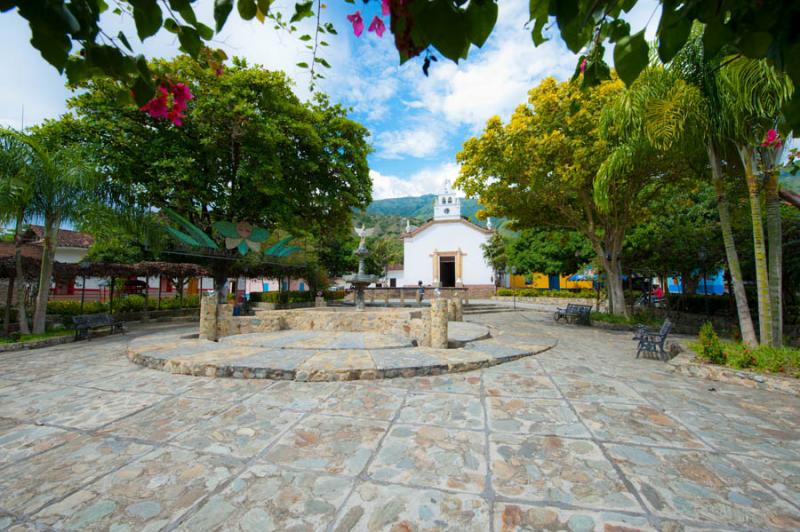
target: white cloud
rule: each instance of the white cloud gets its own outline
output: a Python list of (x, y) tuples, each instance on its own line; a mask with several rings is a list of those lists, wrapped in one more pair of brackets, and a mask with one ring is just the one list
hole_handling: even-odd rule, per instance
[(378, 157), (386, 159), (400, 159), (407, 156), (419, 158), (426, 157), (436, 154), (443, 145), (444, 137), (441, 130), (423, 125), (409, 129), (381, 132), (375, 137), (378, 150)]
[(455, 162), (448, 162), (436, 166), (425, 168), (405, 178), (391, 175), (385, 175), (375, 170), (370, 170), (370, 176), (373, 182), (373, 199), (382, 199), (409, 196), (418, 196), (437, 192), (443, 188), (445, 181), (453, 182), (458, 175), (459, 167)]

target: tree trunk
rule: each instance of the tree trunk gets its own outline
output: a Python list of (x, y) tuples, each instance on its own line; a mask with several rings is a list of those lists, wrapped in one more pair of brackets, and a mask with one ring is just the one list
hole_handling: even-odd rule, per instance
[(771, 316), (771, 333), (772, 345), (777, 347), (783, 344), (783, 312), (782, 289), (782, 240), (781, 203), (778, 193), (778, 173), (775, 169), (771, 169), (766, 173), (764, 188), (766, 204), (767, 233), (769, 256), (769, 292)]
[(13, 298), (13, 294), (15, 278), (10, 276), (8, 279), (6, 299), (4, 310), (4, 326), (3, 331), (5, 336), (8, 336), (10, 333), (11, 311), (11, 306)]
[(756, 281), (759, 321), (759, 338), (762, 345), (772, 345), (772, 322), (770, 300), (770, 283), (767, 266), (767, 260), (759, 184), (753, 168), (753, 151), (749, 146), (736, 145), (744, 168), (750, 202), (754, 249), (754, 256), (756, 272)]
[(758, 341), (753, 324), (752, 318), (747, 299), (738, 255), (733, 234), (729, 202), (726, 193), (723, 179), (720, 159), (713, 144), (709, 144), (707, 149), (712, 171), (712, 180), (715, 187), (720, 224), (731, 282), (738, 316), (739, 326), (743, 343), (749, 346), (758, 346)]
[(41, 334), (45, 332), (46, 325), (47, 305), (49, 298), (49, 292), (53, 270), (55, 254), (55, 247), (58, 235), (60, 219), (48, 220), (46, 218), (44, 228), (44, 241), (40, 273), (33, 322), (33, 334)]
[(14, 240), (15, 244), (15, 257), (17, 304), (16, 303), (18, 327), (20, 334), (29, 334), (30, 332), (25, 304), (25, 279), (22, 261), (21, 239), (22, 233), (22, 227), (24, 220), (24, 210), (19, 210), (16, 217), (15, 234)]
[(623, 283), (621, 277), (621, 266), (619, 255), (622, 243), (622, 238), (613, 241), (604, 248), (600, 243), (592, 244), (606, 273), (607, 294), (609, 303), (609, 313), (628, 317), (627, 307), (625, 302), (624, 289)]

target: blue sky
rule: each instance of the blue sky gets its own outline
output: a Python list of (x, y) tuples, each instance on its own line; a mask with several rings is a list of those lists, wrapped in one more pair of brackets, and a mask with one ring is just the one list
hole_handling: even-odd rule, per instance
[[(421, 73), (421, 60), (412, 60), (401, 67), (388, 30), (382, 38), (367, 32), (355, 39), (345, 16), (359, 8), (366, 24), (380, 11), (379, 2), (351, 4), (337, 0), (324, 10), (323, 19), (333, 22), (340, 34), (327, 39), (331, 44), (322, 55), (333, 65), (317, 88), (353, 109), (352, 116), (369, 128), (374, 152), (369, 159), (375, 199), (430, 193), (439, 190), (446, 179), (453, 180), (459, 171), (454, 158), (464, 141), (481, 130), (487, 119), (496, 114), (506, 120), (516, 106), (525, 101), (527, 91), (546, 75), (566, 80), (575, 68), (576, 59), (557, 38), (535, 49), (526, 28), (528, 2), (524, 0), (500, 0), (498, 25), (482, 49), (472, 48), (469, 59), (457, 65), (445, 59), (433, 64), (428, 78)], [(0, 14), (0, 73), (0, 124), (19, 128), (23, 105), (26, 126), (66, 112), (65, 100), (69, 95), (62, 78), (29, 44), (30, 33), (24, 20), (13, 12)], [(243, 22), (234, 12), (213, 45), (267, 68), (285, 71), (296, 82), (295, 89), (301, 98), (308, 98), (308, 72), (294, 65), (310, 56), (296, 36), (278, 32), (255, 21)], [(634, 32), (648, 25), (648, 38), (653, 38), (658, 5), (652, 0), (644, 0), (628, 16)], [(178, 46), (171, 34), (163, 32), (137, 46), (149, 56), (175, 56)], [(115, 32), (122, 27), (136, 48), (132, 21), (111, 15), (103, 21)], [(213, 0), (200, 0), (196, 5), (197, 15), (211, 25)], [(272, 7), (292, 13), (293, 2), (278, 0)]]

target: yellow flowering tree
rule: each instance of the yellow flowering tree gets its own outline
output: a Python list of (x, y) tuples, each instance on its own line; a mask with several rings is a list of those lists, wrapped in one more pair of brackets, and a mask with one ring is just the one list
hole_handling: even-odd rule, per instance
[(614, 166), (614, 179), (605, 179), (602, 187), (597, 187), (598, 173), (617, 146), (613, 132), (600, 135), (601, 112), (624, 94), (624, 84), (616, 78), (582, 90), (578, 84), (547, 78), (530, 91), (527, 103), (518, 107), (506, 125), (497, 116), (489, 120), (482, 135), (468, 140), (458, 155), (462, 170), (456, 184), (470, 196), (477, 196), (485, 207), (483, 215), (509, 218), (516, 229), (543, 228), (576, 230), (587, 238), (606, 274), (611, 313), (627, 315), (623, 291), (620, 256), (627, 228), (648, 216), (648, 202), (665, 186), (693, 174), (687, 163), (643, 146), (629, 148), (636, 151), (627, 164)]

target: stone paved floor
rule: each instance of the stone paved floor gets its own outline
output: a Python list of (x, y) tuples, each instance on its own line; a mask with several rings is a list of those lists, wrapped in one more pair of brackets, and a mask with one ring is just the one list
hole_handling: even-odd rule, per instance
[(130, 365), (123, 355), (128, 338), (117, 337), (0, 356), (0, 530), (66, 529), (161, 530), (570, 530), (795, 530), (800, 528), (800, 398), (673, 375), (662, 362), (634, 359), (630, 335), (554, 324), (545, 313), (528, 311), (469, 317), (493, 327), (493, 336), (520, 345), (549, 334), (560, 343), (545, 353), (480, 371), (432, 377), (339, 383), (216, 379), (174, 375)]

